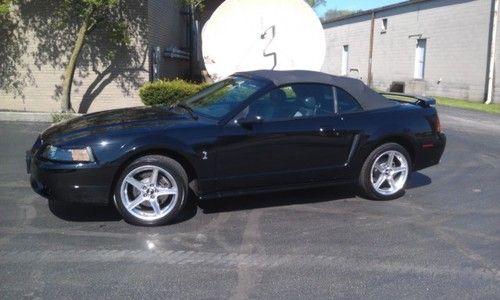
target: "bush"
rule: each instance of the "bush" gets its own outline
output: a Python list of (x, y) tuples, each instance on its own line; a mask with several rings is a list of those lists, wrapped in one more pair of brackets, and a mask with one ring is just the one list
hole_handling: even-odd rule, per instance
[(71, 113), (65, 112), (67, 113), (53, 113), (51, 114), (52, 120), (53, 123), (57, 123), (69, 120), (79, 116), (79, 114)]
[(142, 102), (147, 105), (157, 105), (159, 104), (172, 105), (182, 100), (195, 94), (207, 86), (206, 83), (199, 84), (193, 83), (178, 79), (173, 80), (160, 80), (148, 83), (147, 83), (140, 88), (139, 93)]

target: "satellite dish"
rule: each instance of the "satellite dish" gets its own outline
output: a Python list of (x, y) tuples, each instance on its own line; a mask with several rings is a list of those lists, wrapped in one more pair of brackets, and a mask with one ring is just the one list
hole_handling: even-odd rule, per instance
[(202, 33), (202, 50), (205, 66), (212, 79), (216, 81), (226, 77), (236, 72), (261, 69), (278, 70), (291, 70), (296, 69), (320, 71), (324, 61), (326, 48), (324, 32), (321, 22), (310, 6), (303, 0), (226, 0), (214, 12), (203, 28)]

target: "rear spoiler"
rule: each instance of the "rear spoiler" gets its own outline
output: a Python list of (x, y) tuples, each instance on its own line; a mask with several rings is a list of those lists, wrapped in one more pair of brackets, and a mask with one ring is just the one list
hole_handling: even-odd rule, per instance
[(409, 102), (402, 99), (400, 98), (408, 98), (416, 100), (413, 103), (422, 107), (429, 107), (434, 106), (436, 105), (436, 101), (434, 98), (430, 97), (419, 96), (408, 94), (401, 93), (387, 92), (379, 92), (379, 94), (389, 99), (404, 102)]

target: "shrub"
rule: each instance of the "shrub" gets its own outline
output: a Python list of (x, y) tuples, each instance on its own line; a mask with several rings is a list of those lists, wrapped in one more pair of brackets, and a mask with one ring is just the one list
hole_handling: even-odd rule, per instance
[(177, 103), (182, 100), (195, 94), (207, 86), (205, 83), (199, 84), (189, 82), (179, 79), (173, 80), (160, 80), (148, 83), (147, 83), (140, 88), (139, 93), (142, 102), (147, 105), (156, 105), (160, 104), (171, 105)]
[(64, 113), (53, 113), (51, 114), (52, 120), (53, 123), (57, 123), (69, 120), (79, 116), (79, 114), (78, 114), (66, 112)]

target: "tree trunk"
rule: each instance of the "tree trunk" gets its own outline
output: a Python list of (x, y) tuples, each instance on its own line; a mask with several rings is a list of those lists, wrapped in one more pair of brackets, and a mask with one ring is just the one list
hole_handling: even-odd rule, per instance
[(66, 67), (64, 76), (62, 97), (61, 102), (61, 111), (64, 112), (73, 111), (71, 103), (71, 90), (75, 71), (78, 58), (85, 42), (85, 38), (86, 38), (89, 27), (90, 17), (89, 13), (84, 20), (78, 32), (77, 39), (69, 61)]

